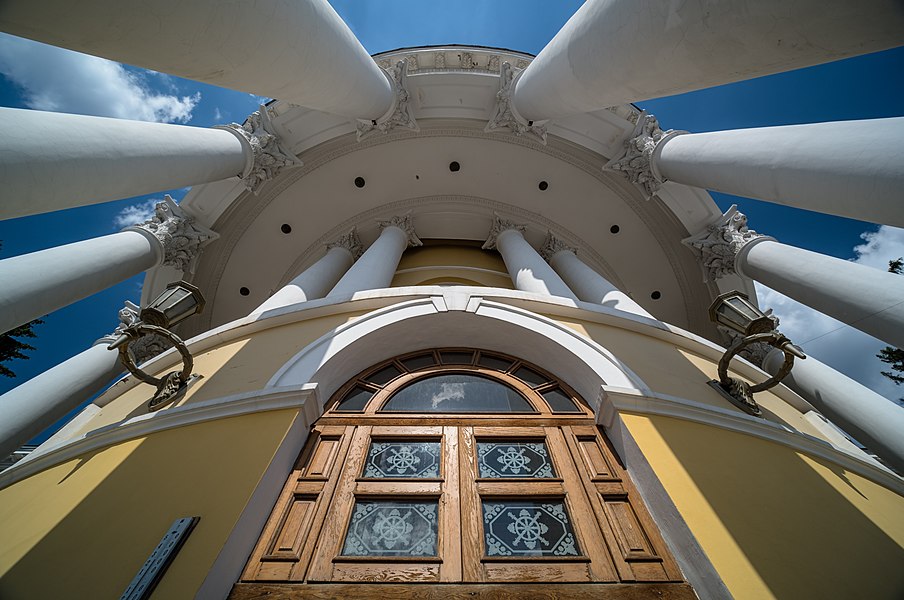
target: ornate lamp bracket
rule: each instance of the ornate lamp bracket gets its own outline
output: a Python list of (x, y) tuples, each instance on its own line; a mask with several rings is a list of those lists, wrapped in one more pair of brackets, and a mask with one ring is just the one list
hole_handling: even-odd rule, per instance
[(382, 69), (389, 82), (392, 89), (392, 104), (384, 115), (375, 120), (363, 119), (357, 119), (357, 138), (358, 142), (381, 133), (385, 134), (395, 128), (406, 128), (416, 132), (420, 130), (410, 108), (410, 96), (407, 83), (408, 69), (408, 60), (399, 60), (393, 67)]
[[(139, 321), (120, 330), (120, 337), (109, 345), (109, 349), (118, 349), (121, 362), (131, 374), (141, 381), (156, 387), (156, 391), (148, 403), (148, 410), (152, 412), (159, 409), (183, 396), (192, 377), (193, 359), (184, 342), (175, 334), (164, 328)], [(156, 378), (143, 371), (136, 365), (128, 346), (145, 336), (155, 334), (169, 340), (181, 355), (183, 363), (183, 370), (169, 372), (161, 378)]]
[[(728, 349), (719, 362), (718, 369), (719, 380), (712, 380), (707, 383), (733, 404), (751, 415), (760, 416), (762, 411), (753, 397), (755, 393), (767, 390), (778, 384), (792, 369), (795, 357), (805, 359), (806, 355), (785, 336), (777, 331), (760, 333), (738, 338)], [(784, 354), (784, 362), (777, 373), (762, 383), (751, 385), (743, 381), (728, 376), (728, 369), (731, 359), (750, 345), (763, 343), (768, 344), (781, 350)]]
[(529, 121), (519, 114), (514, 104), (514, 89), (525, 69), (516, 70), (510, 63), (503, 61), (500, 72), (500, 88), (496, 95), (496, 103), (489, 121), (484, 130), (488, 133), (503, 130), (509, 130), (517, 136), (526, 135), (545, 145), (547, 141), (547, 126), (548, 120), (538, 121)]

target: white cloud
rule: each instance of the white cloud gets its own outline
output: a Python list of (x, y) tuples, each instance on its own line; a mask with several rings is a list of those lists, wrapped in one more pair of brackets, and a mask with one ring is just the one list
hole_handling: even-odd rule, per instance
[(222, 112), (220, 111), (219, 107), (215, 107), (214, 112), (214, 120), (218, 122), (223, 122), (224, 120), (224, 116)]
[[(0, 72), (23, 89), (26, 105), (33, 109), (148, 121), (187, 123), (192, 117), (192, 112), (200, 99), (200, 92), (188, 97), (160, 93), (151, 88), (149, 76), (131, 72), (117, 63), (0, 33)], [(166, 75), (155, 78), (172, 91), (173, 85)]]
[[(886, 343), (810, 308), (771, 289), (756, 283), (756, 289), (760, 307), (773, 308), (780, 321), (780, 330), (812, 356), (891, 400), (904, 396), (904, 387), (898, 386), (882, 375), (880, 371), (889, 369), (889, 365), (883, 363), (875, 356)], [(854, 248), (856, 257), (852, 262), (887, 271), (888, 261), (904, 255), (904, 230), (882, 225), (878, 231), (861, 234), (865, 243)]]
[(162, 199), (156, 198), (143, 202), (125, 207), (114, 217), (113, 222), (114, 226), (119, 229), (147, 221), (154, 215), (154, 209), (157, 203), (162, 202)]

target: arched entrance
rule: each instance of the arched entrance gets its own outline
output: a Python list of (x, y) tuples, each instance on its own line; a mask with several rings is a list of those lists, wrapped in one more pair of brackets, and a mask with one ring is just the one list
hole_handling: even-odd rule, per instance
[(440, 348), (402, 355), (367, 368), (333, 394), (291, 473), (232, 597), (241, 598), (266, 582), (279, 582), (286, 597), (349, 597), (374, 595), (371, 583), (467, 585), (472, 592), (498, 583), (514, 594), (518, 583), (556, 585), (555, 594), (617, 592), (625, 582), (644, 586), (693, 597), (633, 485), (594, 420), (594, 412), (572, 388), (542, 368), (509, 355), (470, 348)]

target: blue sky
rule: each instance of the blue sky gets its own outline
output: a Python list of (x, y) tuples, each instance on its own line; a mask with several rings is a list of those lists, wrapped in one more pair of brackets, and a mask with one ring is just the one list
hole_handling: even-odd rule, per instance
[[(0, 34), (0, 106), (38, 109), (205, 126), (241, 120), (257, 107), (260, 98), (88, 57)], [(658, 116), (664, 127), (698, 132), (738, 128), (904, 115), (904, 47), (859, 58), (637, 104)], [(455, 43), (501, 47), (537, 54), (582, 3), (576, 0), (451, 3), (388, 1), (333, 0), (332, 4), (371, 54), (401, 47)], [(904, 231), (720, 194), (712, 195), (723, 210), (735, 202), (749, 217), (751, 227), (789, 244), (885, 269), (888, 260), (904, 255)], [(124, 300), (138, 301), (142, 277), (136, 277), (52, 314), (39, 327), (30, 360), (9, 363), (17, 379), (0, 378), (0, 394), (90, 346), (93, 341), (113, 329)], [(883, 365), (871, 357), (883, 344), (764, 288), (758, 291), (762, 306), (775, 308), (782, 321), (782, 329), (810, 353), (887, 396), (897, 398), (904, 393), (878, 374)], [(0, 222), (0, 259), (115, 232), (123, 225), (148, 214), (153, 199), (163, 198), (161, 193), (88, 207)], [(170, 190), (178, 201), (187, 190)]]

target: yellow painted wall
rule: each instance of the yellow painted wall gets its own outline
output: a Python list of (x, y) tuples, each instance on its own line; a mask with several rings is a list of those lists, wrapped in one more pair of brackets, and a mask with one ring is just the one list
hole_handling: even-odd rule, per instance
[(495, 287), (505, 289), (513, 289), (512, 281), (500, 256), (495, 252), (482, 250), (478, 247), (469, 245), (427, 245), (418, 248), (408, 249), (402, 257), (391, 285), (395, 287), (450, 283), (462, 285)]
[[(718, 359), (710, 359), (670, 343), (623, 329), (585, 321), (580, 322), (557, 319), (560, 323), (593, 340), (611, 352), (634, 372), (654, 391), (679, 397), (720, 408), (743, 413), (706, 384), (709, 380), (717, 379)], [(786, 424), (797, 430), (821, 439), (826, 439), (825, 435), (810, 422), (796, 409), (777, 396), (767, 391), (757, 394), (756, 399), (766, 418), (772, 421)], [(735, 377), (744, 378), (732, 372)]]
[[(361, 311), (312, 319), (262, 331), (250, 336), (242, 337), (207, 351), (194, 354), (194, 373), (204, 376), (191, 385), (185, 396), (170, 407), (261, 389), (274, 374), (294, 355), (306, 346), (329, 331), (360, 316)], [(155, 389), (147, 384), (140, 384), (123, 393), (101, 409), (98, 414), (77, 431), (73, 432), (73, 436), (146, 413), (146, 405)], [(173, 364), (162, 366), (154, 375), (158, 376), (175, 368)], [(104, 395), (116, 395), (124, 383), (120, 382)]]
[(817, 598), (888, 600), (904, 598), (904, 498), (841, 467), (759, 438), (672, 418), (623, 415), (627, 427), (726, 585), (738, 600), (776, 598), (792, 600)]
[(118, 598), (176, 518), (200, 515), (200, 521), (152, 596), (157, 599), (193, 598), (268, 464), (297, 416), (297, 410), (280, 410), (224, 419), (168, 430), (99, 450), (48, 469), (0, 491), (0, 599)]

